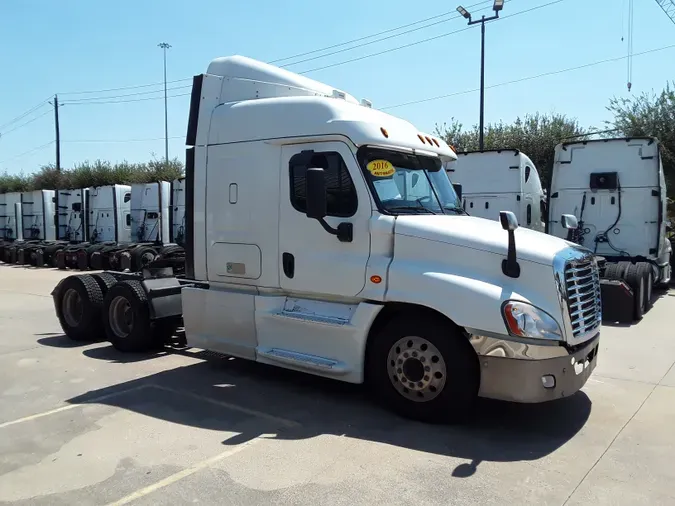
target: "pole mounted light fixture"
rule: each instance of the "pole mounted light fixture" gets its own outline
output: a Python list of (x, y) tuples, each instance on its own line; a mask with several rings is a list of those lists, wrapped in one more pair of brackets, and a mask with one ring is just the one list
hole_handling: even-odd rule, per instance
[(469, 20), (471, 20), (471, 15), (464, 7), (460, 6), (458, 6), (457, 9), (458, 12), (465, 18)]
[(485, 23), (488, 21), (499, 19), (499, 12), (503, 10), (505, 0), (494, 0), (493, 7), (494, 15), (487, 17), (484, 15), (479, 19), (473, 20), (470, 12), (461, 5), (457, 7), (457, 12), (466, 19), (468, 20), (468, 25), (481, 24), (481, 50), (480, 83), (480, 96), (479, 139), (479, 150), (483, 152), (484, 146), (484, 70), (485, 48)]
[(167, 169), (169, 165), (168, 140), (168, 124), (167, 83), (166, 58), (166, 53), (167, 49), (171, 48), (172, 46), (166, 42), (158, 43), (158, 47), (163, 50), (163, 57), (164, 79), (164, 101), (165, 145), (165, 165)]

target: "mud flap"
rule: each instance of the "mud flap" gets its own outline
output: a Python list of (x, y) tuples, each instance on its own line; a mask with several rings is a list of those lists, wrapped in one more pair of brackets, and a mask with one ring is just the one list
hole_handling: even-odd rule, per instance
[(629, 323), (633, 322), (634, 308), (634, 292), (625, 281), (621, 280), (601, 279), (600, 283), (601, 289), (602, 311), (602, 316), (603, 322), (608, 322)]
[(45, 261), (44, 250), (41, 248), (35, 251), (35, 261), (34, 265), (37, 267), (42, 267), (44, 266), (46, 262)]

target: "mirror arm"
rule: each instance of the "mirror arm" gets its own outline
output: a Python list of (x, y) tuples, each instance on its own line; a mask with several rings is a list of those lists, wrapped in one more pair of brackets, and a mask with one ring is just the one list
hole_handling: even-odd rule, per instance
[(518, 278), (520, 275), (520, 267), (517, 261), (516, 254), (515, 237), (514, 230), (508, 230), (508, 245), (507, 258), (502, 261), (502, 270), (505, 275), (512, 278)]
[(339, 224), (337, 228), (332, 227), (325, 221), (326, 220), (322, 218), (317, 220), (327, 233), (337, 236), (337, 237), (340, 242), (353, 242), (353, 227), (352, 223), (343, 222)]

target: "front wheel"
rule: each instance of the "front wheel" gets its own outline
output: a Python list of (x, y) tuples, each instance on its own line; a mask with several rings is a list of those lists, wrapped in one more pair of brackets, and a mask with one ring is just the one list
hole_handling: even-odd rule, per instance
[(368, 354), (368, 381), (374, 395), (391, 409), (404, 417), (427, 422), (437, 422), (456, 423), (464, 420), (472, 411), (477, 396), (480, 379), (478, 360), (472, 347), (455, 327), (439, 318), (432, 318), (422, 322), (421, 318), (395, 318), (373, 337)]

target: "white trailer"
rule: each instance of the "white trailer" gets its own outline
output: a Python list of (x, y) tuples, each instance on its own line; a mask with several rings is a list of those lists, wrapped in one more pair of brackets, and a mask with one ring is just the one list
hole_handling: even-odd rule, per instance
[(184, 245), (186, 224), (186, 206), (185, 202), (186, 190), (186, 185), (185, 178), (173, 180), (172, 188), (171, 241), (179, 245)]
[[(543, 402), (571, 395), (584, 385), (596, 365), (600, 330), (600, 291), (596, 261), (589, 250), (558, 238), (519, 227), (514, 213), (502, 212), (499, 223), (466, 215), (442, 165), (457, 157), (445, 142), (323, 83), (247, 58), (237, 56), (214, 59), (205, 74), (194, 77), (187, 136), (186, 167), (185, 276), (181, 278), (156, 265), (140, 274), (107, 273), (68, 276), (52, 291), (57, 315), (66, 334), (76, 340), (96, 338), (103, 332), (117, 349), (137, 352), (165, 344), (177, 325), (184, 324), (187, 345), (353, 383), (366, 382), (380, 401), (401, 414), (421, 420), (459, 420), (469, 412), (478, 396), (521, 402)], [(580, 297), (594, 302), (594, 311), (579, 319), (575, 307)]]
[(88, 218), (87, 211), (89, 207), (88, 201), (89, 189), (84, 188), (80, 189), (62, 189), (56, 191), (56, 215), (57, 239), (69, 243), (79, 243), (87, 240), (87, 226)]
[(17, 235), (22, 233), (22, 225), (17, 223), (16, 203), (21, 204), (21, 192), (10, 192), (8, 193), (0, 194), (0, 240), (7, 242), (11, 242), (17, 239)]
[[(653, 285), (667, 286), (671, 278), (671, 263), (672, 248), (667, 236), (666, 211), (666, 186), (660, 154), (658, 139), (650, 137), (604, 139), (561, 143), (556, 147), (549, 202), (550, 212), (547, 231), (554, 236), (567, 238), (588, 248), (600, 258), (602, 278), (603, 310), (605, 319), (620, 321), (638, 320), (651, 306)], [(579, 228), (570, 234), (559, 217), (563, 214), (575, 215)]]
[(510, 211), (515, 214), (520, 224), (528, 228), (542, 232), (545, 230), (545, 213), (546, 199), (536, 166), (528, 156), (516, 149), (494, 150), (462, 152), (457, 153), (457, 160), (446, 165), (449, 177), (457, 190), (461, 189), (462, 205), (469, 215), (494, 220), (499, 220), (500, 211)]

